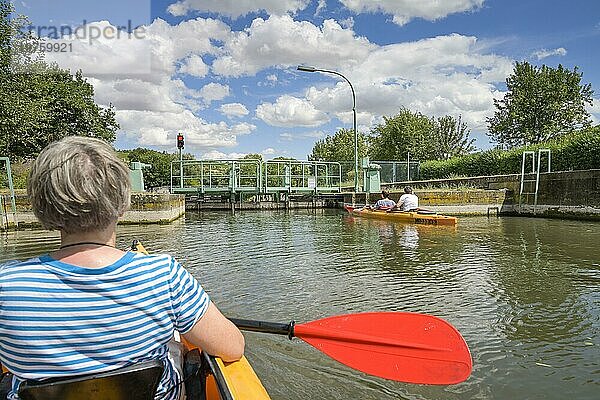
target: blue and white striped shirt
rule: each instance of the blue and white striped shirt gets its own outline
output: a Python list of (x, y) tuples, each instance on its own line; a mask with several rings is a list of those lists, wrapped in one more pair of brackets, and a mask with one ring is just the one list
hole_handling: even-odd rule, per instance
[(167, 357), (167, 344), (176, 330), (182, 333), (188, 332), (207, 310), (210, 301), (208, 296), (194, 277), (169, 255), (151, 255), (129, 252), (116, 262), (103, 268), (84, 268), (57, 261), (47, 255), (25, 261), (0, 265), (0, 362), (14, 374), (13, 391), (8, 398), (17, 400), (16, 391), (22, 379), (38, 379), (104, 372), (151, 359), (164, 359), (166, 367), (156, 399), (178, 399), (180, 390), (178, 373)]

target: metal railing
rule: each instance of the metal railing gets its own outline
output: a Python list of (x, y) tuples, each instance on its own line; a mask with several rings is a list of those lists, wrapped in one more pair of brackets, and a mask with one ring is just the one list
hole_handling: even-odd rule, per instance
[(171, 172), (170, 189), (171, 193), (234, 193), (245, 192), (249, 193), (304, 192), (325, 193), (323, 192), (341, 192), (342, 169), (339, 163), (333, 162), (282, 160), (273, 160), (265, 162), (258, 160), (184, 160), (171, 162)]
[[(537, 158), (537, 167), (536, 164), (536, 153), (533, 151), (524, 151), (522, 155), (522, 164), (520, 181), (519, 204), (520, 208), (522, 205), (523, 196), (534, 195), (533, 213), (535, 214), (538, 201), (541, 168), (542, 164), (542, 154), (547, 156), (547, 172), (551, 172), (551, 151), (548, 149), (538, 149)], [(527, 160), (528, 156), (531, 156), (531, 171), (528, 171), (527, 164), (528, 164)], [(535, 174), (535, 179), (528, 179), (527, 175), (531, 174)], [(532, 187), (529, 190), (526, 186), (526, 184)]]
[[(370, 164), (377, 164), (381, 167), (380, 174), (381, 183), (387, 183), (404, 182), (414, 180), (419, 180), (420, 176), (420, 161), (380, 161), (372, 160)], [(346, 187), (352, 186), (354, 172), (353, 170), (353, 162), (341, 162), (343, 186)], [(359, 186), (364, 187), (363, 178), (364, 180), (362, 167), (359, 173)], [(410, 165), (410, 169), (406, 168), (409, 163)]]
[[(10, 161), (8, 157), (0, 157), (0, 163), (4, 163), (6, 174), (6, 180), (9, 191), (10, 201), (13, 216), (13, 220), (16, 224), (16, 206), (15, 195), (12, 176)], [(8, 227), (9, 223), (7, 206), (6, 201), (2, 195), (2, 201), (0, 204), (0, 217), (4, 226), (4, 224)]]
[[(171, 183), (170, 187), (171, 193), (180, 193), (191, 192), (208, 193), (212, 192), (219, 193), (228, 192), (232, 193), (243, 192), (259, 193), (262, 185), (262, 167), (260, 160), (185, 160), (171, 162)], [(178, 174), (174, 175), (175, 170)]]
[(264, 163), (264, 189), (266, 193), (283, 191), (292, 192), (341, 192), (342, 170), (340, 163), (334, 162), (308, 161), (282, 160), (272, 160)]

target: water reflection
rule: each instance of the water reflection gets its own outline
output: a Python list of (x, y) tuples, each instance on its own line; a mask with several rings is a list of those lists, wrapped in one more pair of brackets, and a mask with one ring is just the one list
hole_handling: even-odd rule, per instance
[(503, 326), (507, 337), (516, 340), (547, 342), (558, 342), (569, 340), (575, 335), (590, 328), (592, 319), (581, 298), (585, 296), (586, 288), (572, 280), (572, 271), (577, 269), (583, 258), (596, 257), (600, 254), (596, 246), (589, 246), (589, 236), (576, 229), (571, 232), (568, 237), (559, 232), (564, 229), (564, 223), (552, 221), (543, 224), (533, 221), (528, 224), (502, 224), (503, 243), (499, 245), (513, 250), (512, 263), (501, 263), (496, 272), (498, 287), (503, 299), (511, 305), (510, 314), (506, 316)]

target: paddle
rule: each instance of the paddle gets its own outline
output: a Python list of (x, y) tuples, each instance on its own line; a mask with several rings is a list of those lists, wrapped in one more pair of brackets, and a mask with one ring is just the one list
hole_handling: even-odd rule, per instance
[(297, 337), (334, 359), (352, 368), (378, 377), (410, 383), (446, 385), (459, 383), (467, 379), (472, 369), (472, 361), (467, 344), (457, 330), (447, 322), (437, 317), (422, 314), (401, 312), (371, 312), (330, 317), (301, 324), (286, 324), (238, 319), (230, 319), (240, 330), (286, 335), (290, 338)]
[[(440, 318), (423, 314), (400, 312), (372, 312), (329, 317), (301, 324), (291, 322), (287, 324), (239, 319), (229, 319), (242, 330), (285, 335), (291, 339), (297, 337), (336, 360), (354, 369), (379, 377), (408, 383), (445, 385), (458, 383), (467, 379), (472, 369), (472, 360), (466, 343), (456, 328)], [(147, 253), (144, 247), (137, 240), (132, 243), (132, 250)]]

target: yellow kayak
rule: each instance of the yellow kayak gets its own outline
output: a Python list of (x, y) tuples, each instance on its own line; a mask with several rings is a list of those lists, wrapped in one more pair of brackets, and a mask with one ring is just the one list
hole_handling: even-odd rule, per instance
[(405, 212), (401, 211), (372, 210), (367, 208), (356, 208), (346, 205), (344, 207), (350, 214), (362, 217), (376, 218), (408, 223), (431, 225), (453, 226), (457, 224), (457, 218), (455, 217), (441, 215), (428, 211), (409, 211)]
[[(195, 385), (186, 385), (187, 395), (188, 400), (204, 399), (201, 394), (205, 393), (206, 400), (268, 400), (270, 398), (263, 385), (246, 358), (244, 357), (238, 361), (231, 363), (225, 363), (219, 358), (214, 357), (198, 352), (203, 359), (202, 362), (201, 373)], [(194, 387), (198, 387), (197, 393), (192, 393)]]

